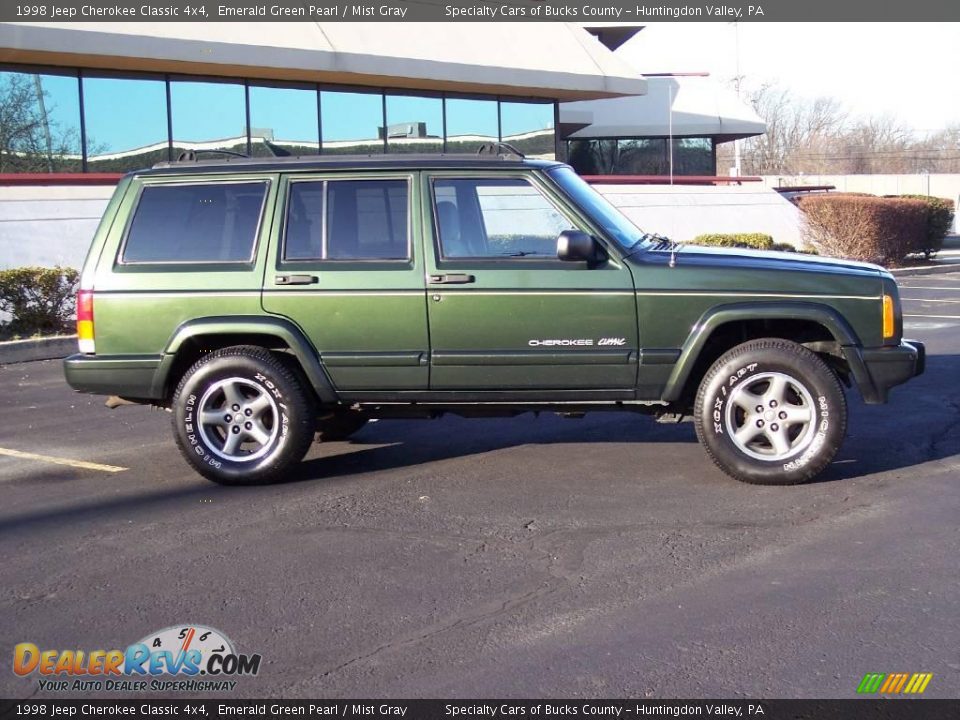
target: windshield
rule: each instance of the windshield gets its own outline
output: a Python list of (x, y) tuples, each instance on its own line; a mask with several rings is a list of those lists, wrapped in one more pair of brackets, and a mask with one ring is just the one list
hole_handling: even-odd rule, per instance
[(549, 174), (574, 201), (624, 249), (633, 250), (646, 238), (646, 234), (629, 220), (605, 198), (586, 182), (570, 167), (564, 166), (550, 170)]

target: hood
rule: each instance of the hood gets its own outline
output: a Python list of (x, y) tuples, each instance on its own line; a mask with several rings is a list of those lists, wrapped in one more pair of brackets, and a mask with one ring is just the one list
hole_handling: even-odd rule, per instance
[(670, 248), (642, 251), (633, 257), (642, 262), (669, 263), (672, 253), (677, 268), (687, 264), (702, 267), (731, 268), (801, 272), (832, 273), (872, 277), (887, 273), (885, 269), (877, 265), (858, 261), (824, 257), (802, 253), (688, 245), (681, 245), (671, 252)]

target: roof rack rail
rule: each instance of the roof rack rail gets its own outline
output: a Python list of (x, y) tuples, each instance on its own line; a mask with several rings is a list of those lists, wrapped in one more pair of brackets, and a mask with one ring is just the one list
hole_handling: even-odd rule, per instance
[(500, 141), (493, 141), (481, 144), (477, 151), (478, 155), (490, 154), (508, 157), (512, 156), (523, 160), (526, 156), (518, 149), (514, 146), (508, 143)]
[(217, 149), (199, 149), (197, 150), (187, 150), (180, 153), (177, 158), (177, 162), (195, 162), (199, 155), (217, 154), (250, 159), (250, 156), (244, 153), (229, 150)]

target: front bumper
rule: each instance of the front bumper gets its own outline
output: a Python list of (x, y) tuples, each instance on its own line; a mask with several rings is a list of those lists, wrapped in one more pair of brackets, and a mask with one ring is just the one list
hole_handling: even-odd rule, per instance
[(911, 340), (903, 340), (899, 346), (891, 346), (872, 348), (844, 347), (844, 353), (866, 404), (881, 404), (887, 401), (889, 390), (924, 372), (926, 361), (925, 347), (922, 342)]
[(107, 357), (78, 353), (64, 359), (64, 372), (67, 383), (77, 392), (145, 399), (159, 398), (162, 394), (162, 387), (158, 387), (160, 375), (161, 358), (156, 356), (117, 356)]

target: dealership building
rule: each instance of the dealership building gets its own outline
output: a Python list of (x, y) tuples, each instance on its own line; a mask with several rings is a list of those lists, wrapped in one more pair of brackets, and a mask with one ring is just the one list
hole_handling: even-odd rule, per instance
[(682, 98), (698, 103), (689, 79), (644, 78), (615, 52), (642, 27), (560, 23), (366, 23), (264, 22), (196, 23), (0, 23), (0, 227), (0, 265), (78, 263), (119, 173), (180, 157), (184, 152), (221, 151), (257, 156), (352, 153), (473, 152), (484, 142), (505, 141), (530, 157), (570, 159), (585, 174), (716, 175), (716, 143), (764, 131), (755, 115), (742, 123), (742, 106), (717, 117), (714, 99), (698, 101), (707, 110), (671, 111)]

